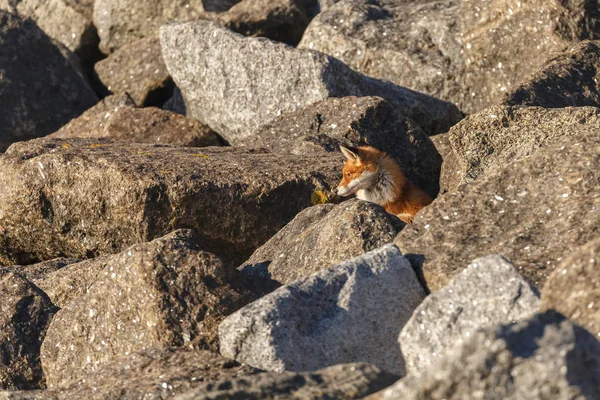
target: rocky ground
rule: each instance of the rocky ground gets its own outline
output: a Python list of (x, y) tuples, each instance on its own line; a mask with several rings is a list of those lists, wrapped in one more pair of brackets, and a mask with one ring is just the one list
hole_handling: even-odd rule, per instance
[[(0, 399), (324, 399), (559, 399), (600, 399), (600, 8), (596, 0), (523, 2), (510, 0), (0, 0)], [(435, 198), (408, 226), (376, 204), (334, 196), (344, 159), (338, 147), (371, 144), (395, 158), (411, 181)]]

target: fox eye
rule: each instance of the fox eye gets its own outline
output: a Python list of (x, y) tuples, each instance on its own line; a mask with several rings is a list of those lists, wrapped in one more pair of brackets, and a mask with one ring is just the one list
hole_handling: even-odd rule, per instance
[(350, 175), (350, 172), (346, 172), (346, 176), (349, 177), (350, 177), (351, 173)]

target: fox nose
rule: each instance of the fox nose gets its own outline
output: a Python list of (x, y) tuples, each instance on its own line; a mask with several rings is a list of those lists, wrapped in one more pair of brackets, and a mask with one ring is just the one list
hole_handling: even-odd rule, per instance
[(348, 189), (347, 187), (339, 186), (337, 188), (337, 195), (340, 196), (345, 196), (348, 191)]

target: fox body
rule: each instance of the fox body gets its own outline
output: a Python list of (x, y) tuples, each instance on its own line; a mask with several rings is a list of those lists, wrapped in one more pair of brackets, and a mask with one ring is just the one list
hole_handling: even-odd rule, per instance
[(337, 195), (346, 197), (355, 194), (359, 199), (376, 203), (384, 207), (387, 212), (393, 214), (406, 223), (412, 223), (414, 215), (432, 202), (431, 197), (407, 179), (399, 165), (390, 157), (383, 152), (369, 146), (363, 146), (356, 148), (350, 148), (339, 146), (346, 159), (343, 169), (343, 177), (337, 188)]

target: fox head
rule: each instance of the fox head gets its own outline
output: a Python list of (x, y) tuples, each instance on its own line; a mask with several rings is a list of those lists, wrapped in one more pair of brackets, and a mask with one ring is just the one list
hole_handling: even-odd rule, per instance
[(346, 158), (342, 173), (342, 179), (337, 188), (337, 194), (340, 196), (350, 196), (360, 190), (368, 189), (369, 187), (373, 186), (379, 166), (377, 158), (362, 148), (351, 148), (340, 146), (340, 149)]

